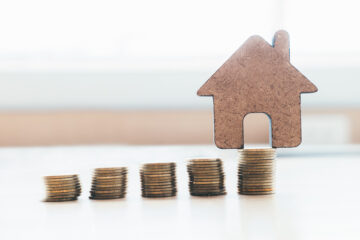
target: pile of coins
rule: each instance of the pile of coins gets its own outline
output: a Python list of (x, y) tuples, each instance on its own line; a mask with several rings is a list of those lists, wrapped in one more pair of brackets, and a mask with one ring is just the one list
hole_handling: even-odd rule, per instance
[(275, 166), (274, 162), (276, 157), (276, 153), (275, 149), (271, 148), (264, 149), (247, 149), (239, 150), (240, 155), (238, 171), (238, 191), (240, 194), (253, 195), (257, 195), (274, 194), (274, 166)]
[[(254, 195), (274, 194), (274, 170), (276, 154), (276, 150), (272, 148), (266, 148), (264, 149), (245, 149), (239, 150), (238, 183), (238, 190), (239, 194)], [(223, 169), (223, 164), (221, 159), (193, 159), (188, 162), (187, 169), (189, 176), (189, 188), (191, 196), (213, 196), (226, 194), (225, 185), (225, 177)], [(176, 196), (177, 192), (176, 173), (176, 164), (172, 162), (170, 163), (150, 163), (142, 165), (140, 171), (142, 196), (151, 198)], [(126, 194), (127, 184), (127, 177), (128, 171), (126, 167), (119, 167), (115, 168), (98, 168), (94, 170), (90, 195), (89, 199), (109, 199), (124, 198)], [(61, 175), (57, 176), (48, 176), (44, 177), (46, 188), (47, 198), (43, 201), (52, 202), (56, 202), (77, 200), (81, 193), (81, 187), (78, 175)]]
[(81, 193), (81, 189), (80, 182), (78, 176), (79, 175), (60, 175), (58, 176), (46, 176), (44, 177), (46, 188), (46, 192), (47, 196), (45, 200), (43, 201), (50, 202), (55, 202), (70, 201), (77, 200)]
[(140, 172), (141, 184), (142, 196), (150, 198), (163, 197), (170, 197), (175, 196), (177, 192), (176, 179), (176, 163), (148, 163), (150, 164), (145, 164), (141, 167)]
[(224, 183), (224, 176), (223, 167), (221, 159), (194, 159), (189, 161), (187, 168), (189, 175), (189, 184), (190, 194), (194, 196), (211, 196), (222, 195), (226, 194)]
[(99, 168), (95, 169), (92, 181), (92, 185), (90, 193), (90, 199), (95, 199), (99, 200), (110, 199), (124, 198), (126, 194), (127, 182), (127, 167), (118, 167), (116, 168)]

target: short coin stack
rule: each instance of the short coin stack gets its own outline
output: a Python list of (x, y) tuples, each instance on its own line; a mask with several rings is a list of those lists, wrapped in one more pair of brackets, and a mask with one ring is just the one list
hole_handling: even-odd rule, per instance
[(95, 169), (92, 181), (92, 185), (90, 193), (90, 199), (95, 199), (100, 200), (111, 199), (124, 198), (126, 194), (127, 182), (127, 167), (117, 167), (115, 168), (99, 168)]
[(238, 171), (238, 191), (240, 194), (251, 195), (257, 195), (274, 194), (274, 169), (275, 163), (276, 153), (275, 149), (271, 148), (266, 148), (264, 149), (245, 149), (239, 150), (240, 155)]
[(177, 192), (176, 179), (176, 163), (148, 163), (150, 164), (145, 164), (141, 167), (140, 172), (141, 182), (142, 188), (142, 196), (150, 198), (163, 197), (170, 197), (175, 196)]
[(221, 159), (194, 159), (189, 161), (187, 167), (189, 175), (189, 184), (190, 194), (194, 196), (211, 196), (222, 195), (226, 194), (224, 183), (225, 182), (224, 177), (223, 167)]
[(79, 175), (59, 175), (57, 176), (46, 176), (44, 177), (46, 188), (46, 192), (47, 196), (45, 200), (43, 201), (48, 202), (57, 202), (70, 201), (77, 200), (81, 193), (81, 189), (80, 182), (78, 176)]

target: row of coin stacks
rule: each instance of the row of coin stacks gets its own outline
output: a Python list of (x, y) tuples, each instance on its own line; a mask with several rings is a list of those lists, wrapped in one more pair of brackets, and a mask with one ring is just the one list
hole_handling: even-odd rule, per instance
[[(238, 190), (239, 194), (254, 195), (274, 194), (274, 170), (276, 154), (275, 149), (269, 148), (267, 149), (245, 149), (239, 151), (238, 184)], [(213, 196), (226, 194), (225, 183), (225, 175), (223, 169), (223, 164), (221, 159), (193, 159), (188, 162), (187, 167), (189, 178), (189, 191), (192, 196)], [(176, 170), (176, 164), (172, 162), (168, 163), (150, 163), (142, 165), (140, 172), (142, 197), (151, 198), (172, 197), (177, 195)], [(117, 167), (115, 168), (99, 168), (95, 169), (92, 181), (92, 185), (89, 198), (96, 200), (124, 198), (126, 196), (127, 182), (127, 175), (128, 171), (126, 167)], [(45, 201), (52, 202), (70, 201), (77, 200), (81, 193), (81, 187), (79, 179), (77, 175), (62, 175), (60, 176), (50, 176), (44, 177), (47, 190), (47, 196)]]

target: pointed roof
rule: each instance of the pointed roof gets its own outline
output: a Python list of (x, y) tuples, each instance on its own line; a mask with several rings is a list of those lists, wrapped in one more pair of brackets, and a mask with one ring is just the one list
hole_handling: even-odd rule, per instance
[(311, 82), (289, 62), (289, 41), (288, 32), (281, 30), (274, 34), (273, 46), (259, 36), (253, 36), (248, 39), (207, 81), (198, 91), (198, 95), (203, 96), (213, 96), (217, 94), (230, 94), (236, 92), (242, 92), (247, 89), (260, 89), (264, 90), (283, 89), (290, 91), (295, 91), (299, 93), (309, 93), (318, 91), (316, 86)]

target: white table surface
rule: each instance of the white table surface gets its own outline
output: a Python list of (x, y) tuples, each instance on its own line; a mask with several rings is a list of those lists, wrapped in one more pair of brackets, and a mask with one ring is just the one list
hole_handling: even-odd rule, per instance
[[(277, 160), (276, 181), (276, 194), (271, 196), (243, 196), (237, 194), (237, 152), (232, 150), (219, 150), (212, 146), (81, 146), (71, 147), (0, 148), (0, 239), (122, 239), (293, 239), (360, 239), (360, 150), (360, 146), (352, 146), (350, 150), (340, 147), (329, 148), (329, 154), (317, 153), (314, 149), (306, 154), (291, 154), (296, 150), (286, 150), (280, 154)], [(190, 197), (187, 185), (186, 159), (195, 157), (221, 157), (224, 161), (226, 179), (227, 195), (218, 197)], [(177, 161), (178, 196), (173, 198), (155, 199), (143, 199), (140, 194), (139, 167), (142, 162)], [(128, 193), (126, 199), (116, 200), (96, 201), (88, 199), (92, 170), (97, 167), (113, 167), (116, 166), (129, 166)], [(59, 203), (42, 203), (45, 189), (42, 176), (46, 175), (79, 173), (83, 191), (78, 201)]]

